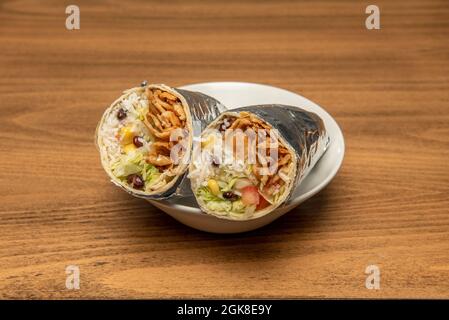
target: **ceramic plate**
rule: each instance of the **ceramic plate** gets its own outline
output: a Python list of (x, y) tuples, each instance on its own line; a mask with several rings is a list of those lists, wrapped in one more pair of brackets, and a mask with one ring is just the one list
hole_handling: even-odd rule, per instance
[(322, 108), (315, 103), (295, 93), (271, 86), (252, 83), (232, 82), (211, 82), (183, 86), (182, 89), (198, 91), (213, 97), (221, 102), (230, 109), (248, 105), (265, 104), (283, 104), (300, 107), (306, 110), (314, 112), (322, 118), (331, 138), (331, 143), (329, 148), (309, 174), (298, 187), (287, 204), (262, 217), (246, 221), (237, 221), (222, 219), (202, 213), (193, 197), (160, 201), (149, 200), (152, 204), (182, 223), (196, 229), (216, 233), (238, 233), (253, 230), (265, 226), (297, 206), (323, 189), (332, 179), (336, 174), (342, 163), (344, 155), (344, 139), (341, 131), (335, 120)]

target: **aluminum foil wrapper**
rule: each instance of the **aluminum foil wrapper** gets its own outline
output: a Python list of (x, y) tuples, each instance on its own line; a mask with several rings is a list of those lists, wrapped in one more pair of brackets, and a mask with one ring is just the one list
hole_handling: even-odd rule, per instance
[(180, 89), (173, 89), (184, 97), (190, 107), (191, 114), (193, 122), (197, 121), (200, 126), (197, 128), (195, 128), (195, 123), (193, 124), (195, 130), (199, 129), (200, 133), (207, 125), (218, 117), (222, 112), (227, 111), (227, 108), (217, 100), (209, 96), (199, 92), (191, 91)]
[(271, 125), (291, 146), (295, 151), (298, 161), (297, 173), (294, 184), (290, 194), (284, 202), (284, 204), (287, 202), (301, 182), (307, 175), (326, 151), (331, 142), (331, 140), (326, 129), (323, 121), (317, 114), (301, 109), (297, 107), (277, 104), (261, 105), (248, 106), (230, 110), (230, 112), (238, 112), (245, 111), (253, 113)]

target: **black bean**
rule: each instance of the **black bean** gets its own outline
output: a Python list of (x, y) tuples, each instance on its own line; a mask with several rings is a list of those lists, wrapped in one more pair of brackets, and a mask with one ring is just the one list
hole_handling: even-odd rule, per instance
[(124, 120), (122, 119), (126, 118), (127, 114), (126, 116), (126, 111), (124, 109), (120, 108), (117, 113), (117, 118), (120, 120)]
[(143, 140), (142, 138), (138, 136), (134, 136), (133, 139), (133, 143), (137, 148), (138, 146), (138, 148), (143, 146)]
[(128, 184), (132, 185), (133, 188), (138, 189), (142, 189), (144, 186), (144, 182), (141, 176), (137, 174), (132, 174), (128, 176), (127, 179)]
[(145, 80), (141, 82), (140, 86), (143, 87), (147, 86), (148, 83), (147, 80)]
[(231, 191), (228, 191), (223, 193), (223, 197), (226, 199), (233, 201), (237, 200), (239, 198), (238, 195), (237, 195)]

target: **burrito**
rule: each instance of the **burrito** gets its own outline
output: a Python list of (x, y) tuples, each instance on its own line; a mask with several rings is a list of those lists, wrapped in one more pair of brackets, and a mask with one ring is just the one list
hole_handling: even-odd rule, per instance
[(141, 86), (127, 90), (105, 111), (98, 125), (96, 135), (96, 142), (100, 153), (102, 166), (114, 183), (133, 195), (138, 197), (150, 199), (161, 199), (169, 197), (176, 193), (188, 167), (192, 146), (194, 123), (199, 131), (208, 123), (219, 115), (225, 108), (216, 100), (201, 93), (171, 88), (165, 85), (148, 85), (144, 82)]
[(225, 112), (214, 121), (202, 132), (200, 141), (195, 146), (189, 175), (193, 192), (199, 205), (204, 212), (222, 218), (236, 220), (247, 220), (264, 216), (286, 202), (301, 181), (324, 153), (330, 141), (322, 119), (315, 114), (296, 107), (280, 105), (261, 105), (240, 108)]

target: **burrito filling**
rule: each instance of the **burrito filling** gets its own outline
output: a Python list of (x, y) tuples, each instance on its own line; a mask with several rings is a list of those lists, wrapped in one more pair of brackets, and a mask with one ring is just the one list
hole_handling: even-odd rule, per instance
[(195, 153), (193, 165), (190, 173), (193, 189), (197, 198), (207, 209), (215, 214), (242, 217), (250, 217), (258, 211), (265, 209), (270, 206), (277, 206), (283, 199), (283, 195), (288, 192), (287, 187), (291, 181), (294, 168), (291, 151), (280, 141), (277, 135), (269, 124), (252, 114), (247, 112), (224, 115), (212, 128), (208, 128), (202, 135), (200, 153)]
[[(108, 159), (112, 173), (122, 183), (134, 189), (146, 192), (152, 192), (164, 186), (176, 177), (177, 162), (172, 159), (171, 152), (181, 140), (172, 138), (187, 135), (186, 116), (182, 103), (179, 98), (168, 92), (154, 88), (147, 87), (136, 89), (122, 100), (118, 101), (106, 118), (101, 128), (104, 146), (107, 151)], [(177, 155), (180, 160), (185, 154), (184, 148), (179, 148)], [(174, 134), (176, 129), (182, 132)]]

